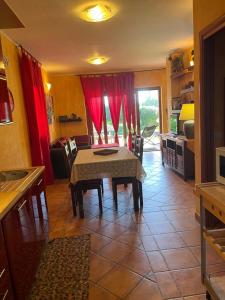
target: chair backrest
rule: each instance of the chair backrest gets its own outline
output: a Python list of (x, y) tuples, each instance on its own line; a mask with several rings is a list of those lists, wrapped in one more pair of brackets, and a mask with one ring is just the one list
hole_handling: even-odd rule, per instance
[(131, 150), (134, 154), (136, 150), (136, 138), (137, 138), (136, 134), (132, 134), (131, 149)]
[(143, 157), (143, 150), (144, 138), (141, 136), (136, 136), (136, 141), (135, 154), (139, 159), (142, 165)]
[(147, 138), (151, 137), (152, 136), (154, 132), (157, 127), (157, 125), (151, 125), (153, 126), (149, 126), (144, 128), (142, 133), (142, 137)]
[(71, 156), (74, 157), (76, 156), (77, 148), (76, 142), (75, 139), (73, 139), (69, 138), (68, 140), (68, 144)]

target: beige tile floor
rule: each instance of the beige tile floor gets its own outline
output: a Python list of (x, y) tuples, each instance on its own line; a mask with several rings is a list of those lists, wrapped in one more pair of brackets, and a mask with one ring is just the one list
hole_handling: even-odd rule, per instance
[[(159, 300), (163, 299), (184, 300), (200, 300), (205, 299), (204, 290), (200, 280), (200, 240), (199, 225), (195, 218), (195, 203), (196, 199), (193, 193), (193, 184), (185, 182), (177, 175), (167, 168), (162, 167), (160, 151), (144, 153), (143, 165), (147, 173), (147, 177), (143, 185), (144, 207), (142, 211), (134, 214), (130, 186), (125, 190), (123, 186), (119, 187), (118, 206), (118, 211), (115, 211), (112, 196), (110, 181), (104, 180), (105, 193), (103, 203), (104, 209), (102, 217), (99, 216), (98, 200), (96, 191), (90, 191), (86, 193), (84, 199), (85, 219), (73, 218), (70, 194), (67, 181), (59, 181), (47, 189), (47, 197), (50, 220), (50, 237), (81, 235), (79, 234), (91, 233), (90, 295), (88, 300), (114, 300), (118, 299), (141, 300)], [(216, 266), (220, 265), (220, 259), (211, 251), (210, 262)]]

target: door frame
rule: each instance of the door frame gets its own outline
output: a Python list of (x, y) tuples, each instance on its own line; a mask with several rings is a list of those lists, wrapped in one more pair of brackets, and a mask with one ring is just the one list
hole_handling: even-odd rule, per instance
[(159, 100), (159, 127), (160, 135), (162, 132), (162, 107), (161, 100), (162, 102), (161, 95), (161, 87), (159, 86), (155, 86), (157, 87), (151, 87), (135, 88), (136, 105), (137, 123), (137, 133), (140, 134), (140, 115), (139, 106), (138, 91), (153, 90), (158, 90)]
[[(210, 126), (213, 122), (211, 113), (212, 111), (212, 102), (214, 82), (213, 80), (209, 78), (212, 74), (215, 66), (215, 63), (213, 59), (214, 49), (214, 44), (212, 40), (210, 42), (210, 37), (225, 27), (225, 14), (214, 22), (202, 30), (199, 35), (200, 43), (200, 84), (199, 88), (200, 110), (200, 133), (201, 155), (201, 182), (211, 181), (211, 178), (209, 178), (209, 173), (213, 174), (214, 172), (212, 165), (210, 163), (206, 163), (211, 161), (209, 158), (213, 145), (213, 133), (212, 126)], [(206, 80), (209, 83), (211, 84), (205, 84)], [(209, 113), (211, 116), (209, 119)], [(211, 122), (208, 121), (211, 120)]]

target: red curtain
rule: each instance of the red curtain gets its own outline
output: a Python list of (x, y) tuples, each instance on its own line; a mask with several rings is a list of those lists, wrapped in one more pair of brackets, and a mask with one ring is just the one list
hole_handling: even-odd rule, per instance
[(41, 69), (38, 62), (32, 58), (22, 49), (21, 54), (20, 61), (22, 82), (25, 102), (28, 125), (29, 130), (32, 164), (34, 166), (45, 165), (45, 181), (47, 185), (53, 183), (53, 175), (50, 157), (49, 144), (50, 144), (48, 123), (47, 121), (46, 104), (43, 84), (41, 72)]
[(80, 78), (83, 89), (85, 100), (86, 107), (97, 132), (99, 137), (98, 143), (102, 145), (101, 133), (102, 129), (103, 117), (103, 90), (102, 81), (100, 77), (86, 76), (88, 77), (81, 76)]
[(123, 103), (125, 115), (128, 131), (129, 131), (128, 136), (128, 149), (130, 149), (131, 151), (132, 145), (132, 139), (131, 126), (133, 126), (134, 133), (136, 130), (136, 123), (135, 110), (134, 91), (134, 74), (132, 73), (123, 73), (119, 76), (121, 76), (121, 81), (123, 85), (123, 94), (124, 98), (123, 99)]
[(104, 91), (105, 93), (108, 97), (110, 114), (111, 116), (113, 126), (115, 133), (115, 143), (119, 143), (118, 134), (118, 130), (120, 115), (121, 106), (123, 93), (122, 88), (122, 83), (120, 77), (120, 76), (115, 75), (111, 75), (109, 76), (104, 76)]

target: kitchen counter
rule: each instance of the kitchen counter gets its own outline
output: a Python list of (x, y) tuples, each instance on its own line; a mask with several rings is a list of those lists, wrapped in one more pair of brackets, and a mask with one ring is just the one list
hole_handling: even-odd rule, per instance
[[(0, 221), (6, 214), (16, 203), (23, 195), (33, 184), (43, 172), (44, 171), (44, 167), (42, 166), (40, 167), (35, 167), (24, 169), (12, 169), (15, 170), (23, 170), (28, 172), (28, 174), (24, 177), (23, 178), (11, 181), (0, 181)], [(0, 172), (5, 171), (11, 171), (9, 170), (0, 170)]]

